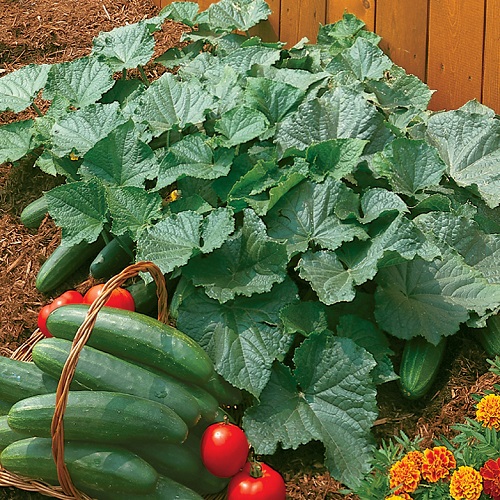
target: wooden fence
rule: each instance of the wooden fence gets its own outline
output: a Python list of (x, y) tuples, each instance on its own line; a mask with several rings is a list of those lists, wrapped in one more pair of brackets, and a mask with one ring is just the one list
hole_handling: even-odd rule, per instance
[[(436, 90), (431, 101), (431, 110), (455, 109), (471, 99), (476, 99), (500, 113), (500, 0), (266, 0), (273, 12), (267, 23), (259, 28), (259, 34), (266, 39), (278, 39), (292, 45), (305, 36), (314, 42), (320, 24), (332, 23), (340, 19), (345, 11), (352, 13), (364, 21), (368, 29), (377, 33), (382, 37), (380, 46), (393, 61), (428, 84), (431, 89)], [(200, 9), (204, 10), (214, 1), (199, 0)], [(156, 4), (162, 7), (169, 4), (172, 0), (154, 0)]]

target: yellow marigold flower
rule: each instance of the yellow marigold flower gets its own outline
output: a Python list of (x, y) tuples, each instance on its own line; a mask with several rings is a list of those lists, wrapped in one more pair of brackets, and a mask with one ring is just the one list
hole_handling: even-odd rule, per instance
[(412, 492), (416, 490), (421, 479), (420, 466), (406, 456), (392, 465), (389, 471), (390, 488), (395, 490), (396, 495), (402, 496), (403, 493), (408, 492)]
[(453, 472), (450, 482), (450, 495), (455, 500), (479, 500), (483, 488), (482, 483), (481, 473), (470, 466), (462, 466)]
[(385, 500), (412, 500), (410, 496), (408, 494), (404, 493), (401, 493), (397, 495), (393, 495), (389, 497), (388, 498), (387, 496)]
[(500, 396), (494, 394), (490, 394), (485, 396), (481, 399), (477, 405), (476, 416), (476, 420), (482, 423), (484, 427), (493, 428), (498, 431), (500, 428)]
[(426, 449), (423, 453), (423, 458), (421, 466), (421, 474), (424, 479), (430, 482), (436, 482), (440, 479), (447, 477), (452, 469), (456, 468), (456, 462), (453, 453), (444, 446), (438, 446), (431, 449)]

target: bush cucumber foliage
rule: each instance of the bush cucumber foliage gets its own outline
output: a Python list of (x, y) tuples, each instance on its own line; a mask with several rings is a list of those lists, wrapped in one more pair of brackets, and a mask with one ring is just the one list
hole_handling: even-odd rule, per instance
[[(194, 337), (209, 353), (218, 372), (232, 384), (248, 392), (250, 401), (242, 423), (257, 454), (272, 454), (278, 445), (293, 449), (315, 439), (325, 444), (325, 463), (334, 477), (353, 488), (369, 470), (375, 446), (370, 430), (377, 416), (376, 386), (396, 378), (391, 360), (390, 335), (406, 340), (420, 334), (433, 343), (456, 333), (462, 324), (479, 327), (500, 308), (500, 122), (492, 110), (473, 100), (458, 109), (434, 114), (427, 109), (432, 92), (422, 81), (392, 63), (378, 46), (379, 37), (348, 13), (337, 23), (320, 27), (316, 44), (303, 40), (288, 50), (282, 42), (267, 43), (247, 32), (271, 13), (264, 0), (222, 0), (201, 13), (194, 2), (176, 2), (163, 9), (158, 16), (97, 35), (90, 55), (66, 63), (27, 66), (0, 78), (0, 110), (24, 111), (38, 96), (51, 102), (46, 114), (0, 127), (0, 161), (14, 161), (35, 153), (37, 167), (50, 174), (63, 176), (66, 182), (45, 193), (51, 217), (62, 230), (62, 245), (95, 240), (102, 234), (131, 237), (136, 243), (136, 260), (153, 260), (167, 276), (179, 279), (171, 307), (179, 329)], [(168, 18), (186, 24), (182, 47), (172, 48), (152, 62), (171, 70), (149, 83), (143, 67), (153, 59), (154, 34)]]

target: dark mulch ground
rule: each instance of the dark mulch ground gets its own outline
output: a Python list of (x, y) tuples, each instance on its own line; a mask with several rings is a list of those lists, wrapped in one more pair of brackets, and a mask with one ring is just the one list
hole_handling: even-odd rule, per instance
[[(26, 205), (59, 181), (36, 170), (28, 160), (15, 165), (0, 164), (0, 353), (6, 355), (28, 338), (35, 328), (39, 307), (53, 298), (37, 292), (34, 285), (37, 271), (44, 260), (58, 244), (60, 239), (59, 231), (50, 220), (46, 219), (38, 230), (28, 230), (19, 222), (19, 214)], [(100, 32), (154, 15), (159, 9), (149, 0), (60, 0), (0, 0), (0, 72), (8, 72), (30, 63), (52, 63), (73, 59), (90, 52), (92, 38)], [(484, 353), (475, 342), (464, 335), (458, 335), (453, 338), (443, 370), (432, 394), (423, 401), (411, 403), (402, 399), (395, 383), (385, 384), (379, 395), (380, 415), (374, 430), (377, 440), (388, 439), (402, 430), (411, 436), (422, 435), (425, 444), (431, 444), (432, 439), (441, 435), (451, 436), (450, 426), (472, 414), (471, 394), (491, 388), (494, 378), (488, 373)], [(322, 448), (316, 444), (311, 444), (292, 452), (279, 452), (268, 460), (283, 474), (287, 482), (287, 491), (290, 499), (355, 499), (339, 493), (341, 486), (326, 473), (322, 463)], [(157, 35), (158, 54), (178, 43), (183, 26), (167, 23)], [(0, 499), (37, 498), (41, 496), (6, 488), (1, 488)], [(15, 119), (11, 113), (2, 113), (0, 123), (6, 123)], [(74, 276), (74, 283), (68, 283), (68, 287), (79, 285), (87, 278), (83, 276)]]

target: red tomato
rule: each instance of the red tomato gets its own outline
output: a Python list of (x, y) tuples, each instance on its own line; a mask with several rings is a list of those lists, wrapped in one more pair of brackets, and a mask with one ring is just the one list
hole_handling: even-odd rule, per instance
[(205, 431), (202, 437), (201, 444), (201, 458), (207, 470), (217, 477), (230, 477), (237, 473), (245, 464), (247, 460), (249, 451), (249, 443), (243, 430), (237, 425), (227, 422), (221, 422), (210, 425)]
[(265, 463), (259, 462), (247, 462), (241, 471), (230, 480), (227, 491), (227, 500), (245, 500), (249, 499), (256, 500), (285, 500), (286, 496), (286, 486), (283, 477), (275, 470)]
[(53, 309), (51, 304), (47, 304), (43, 306), (39, 312), (38, 316), (37, 325), (40, 330), (44, 336), (48, 337), (52, 337), (52, 336), (48, 330), (46, 325), (46, 321), (48, 316)]
[(83, 302), (83, 295), (75, 290), (68, 290), (55, 299), (52, 303), (53, 309), (54, 309), (63, 305), (70, 304), (75, 304)]
[[(133, 297), (129, 291), (123, 288), (119, 287), (114, 289), (105, 304), (105, 306), (134, 311), (135, 309), (135, 305)], [(83, 298), (83, 303), (90, 304), (100, 295), (104, 284), (100, 284), (92, 287), (86, 292)]]
[(44, 335), (48, 337), (52, 337), (46, 326), (46, 321), (48, 316), (53, 310), (66, 304), (81, 303), (83, 302), (83, 297), (78, 291), (70, 290), (65, 292), (59, 296), (50, 303), (42, 307), (39, 313), (38, 318), (37, 325), (40, 330)]

